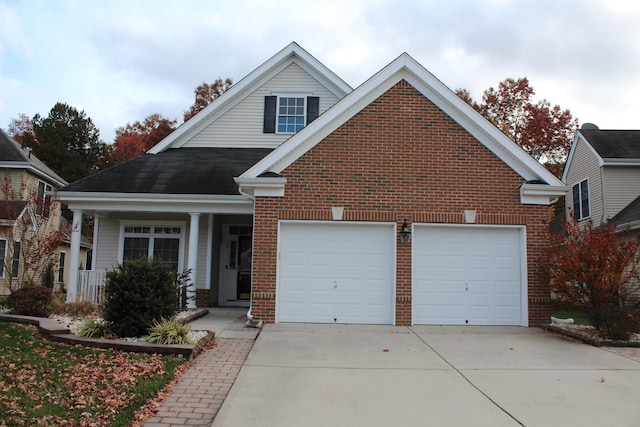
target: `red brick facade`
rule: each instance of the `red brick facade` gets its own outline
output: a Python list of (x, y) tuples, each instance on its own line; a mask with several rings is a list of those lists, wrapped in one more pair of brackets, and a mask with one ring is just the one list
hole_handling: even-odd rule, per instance
[[(464, 223), (463, 210), (472, 209), (478, 211), (477, 224), (526, 224), (529, 325), (547, 323), (550, 315), (549, 290), (540, 273), (540, 261), (544, 251), (548, 207), (521, 204), (519, 189), (524, 180), (508, 166), (408, 83), (403, 80), (374, 101), (282, 172), (287, 179), (284, 197), (257, 197), (255, 203), (252, 299), (252, 315), (269, 322), (275, 321), (275, 306), (278, 221), (284, 219), (309, 220), (331, 220), (331, 206), (344, 206), (344, 221), (365, 221), (396, 222), (399, 230), (403, 222)], [(411, 325), (411, 245), (398, 242), (396, 258), (396, 325)]]

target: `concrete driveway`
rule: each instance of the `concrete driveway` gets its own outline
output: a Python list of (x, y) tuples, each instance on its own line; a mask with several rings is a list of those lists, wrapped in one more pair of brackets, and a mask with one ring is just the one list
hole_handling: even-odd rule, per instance
[(277, 324), (266, 326), (257, 340), (212, 426), (486, 426), (640, 426), (640, 363), (598, 348), (569, 341), (538, 329), (514, 327), (412, 327), (338, 325)]

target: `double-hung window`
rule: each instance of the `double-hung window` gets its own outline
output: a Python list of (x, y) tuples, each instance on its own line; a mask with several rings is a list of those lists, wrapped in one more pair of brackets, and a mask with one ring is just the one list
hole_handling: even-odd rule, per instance
[(588, 179), (587, 179), (575, 184), (573, 187), (573, 215), (576, 220), (580, 220), (590, 217), (590, 211), (589, 186)]
[(166, 264), (173, 270), (178, 272), (180, 267), (180, 255), (181, 243), (183, 238), (182, 227), (174, 225), (125, 225), (123, 229), (123, 239), (122, 262), (124, 263), (144, 258), (151, 258), (156, 259)]
[(296, 133), (319, 116), (319, 97), (302, 95), (303, 94), (283, 94), (277, 95), (265, 96), (263, 132), (268, 133), (288, 134)]
[(50, 212), (50, 206), (51, 198), (48, 194), (53, 190), (52, 186), (41, 181), (39, 181), (38, 185), (36, 207), (36, 214), (41, 216), (48, 217)]
[(66, 258), (66, 253), (64, 252), (60, 252), (59, 255), (58, 273), (58, 277), (57, 279), (58, 283), (64, 283), (65, 264)]

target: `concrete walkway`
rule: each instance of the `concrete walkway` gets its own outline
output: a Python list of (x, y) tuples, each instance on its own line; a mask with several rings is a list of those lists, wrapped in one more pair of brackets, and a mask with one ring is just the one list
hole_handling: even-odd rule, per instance
[(390, 426), (446, 426), (635, 426), (640, 425), (640, 406), (637, 401), (640, 391), (640, 363), (607, 350), (577, 343), (538, 329), (513, 327), (393, 327), (381, 326), (276, 324), (265, 326), (214, 421), (212, 426)]
[(209, 314), (191, 323), (192, 330), (207, 330), (216, 332), (216, 346), (200, 354), (195, 360), (193, 364), (175, 385), (154, 417), (142, 424), (146, 427), (210, 426), (212, 422), (235, 380), (237, 375), (252, 347), (260, 330), (245, 327), (247, 308), (210, 308)]

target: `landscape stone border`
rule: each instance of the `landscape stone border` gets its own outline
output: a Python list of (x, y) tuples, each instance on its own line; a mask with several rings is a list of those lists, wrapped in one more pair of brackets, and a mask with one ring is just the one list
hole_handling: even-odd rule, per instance
[[(215, 332), (211, 331), (194, 345), (180, 345), (156, 344), (141, 342), (132, 342), (121, 340), (114, 340), (102, 338), (91, 338), (79, 337), (71, 333), (69, 329), (63, 326), (56, 320), (31, 316), (17, 315), (5, 313), (0, 313), (0, 321), (30, 324), (37, 326), (40, 333), (43, 337), (51, 341), (64, 343), (72, 345), (80, 345), (88, 347), (106, 349), (112, 349), (130, 352), (169, 355), (181, 356), (189, 360), (195, 358), (203, 349), (205, 344), (215, 338)], [(182, 324), (190, 322), (207, 314), (209, 310), (200, 310), (191, 315), (179, 320)]]
[(583, 334), (578, 331), (565, 328), (554, 324), (550, 324), (545, 327), (546, 329), (569, 337), (590, 345), (598, 347), (625, 347), (640, 348), (640, 342), (632, 341), (622, 341), (598, 338)]

